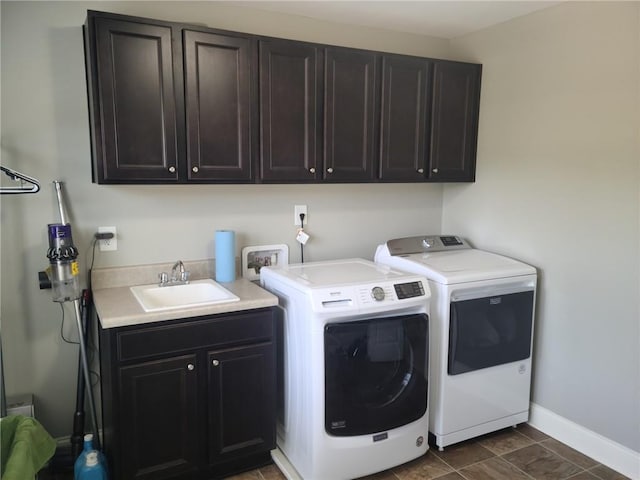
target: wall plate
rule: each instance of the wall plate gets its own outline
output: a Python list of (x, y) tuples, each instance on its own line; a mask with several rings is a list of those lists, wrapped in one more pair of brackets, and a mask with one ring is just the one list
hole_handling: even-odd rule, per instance
[(289, 261), (288, 248), (287, 244), (279, 244), (277, 245), (250, 246), (242, 248), (242, 276), (247, 279), (253, 281), (258, 281), (260, 278), (259, 271), (264, 266), (280, 266), (287, 265)]

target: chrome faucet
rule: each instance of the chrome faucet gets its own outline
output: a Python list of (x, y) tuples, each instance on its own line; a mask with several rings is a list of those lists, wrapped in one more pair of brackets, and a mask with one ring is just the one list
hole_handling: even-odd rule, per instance
[(190, 272), (185, 270), (184, 263), (180, 259), (173, 265), (170, 278), (165, 271), (159, 274), (159, 286), (181, 285), (189, 283), (189, 278)]

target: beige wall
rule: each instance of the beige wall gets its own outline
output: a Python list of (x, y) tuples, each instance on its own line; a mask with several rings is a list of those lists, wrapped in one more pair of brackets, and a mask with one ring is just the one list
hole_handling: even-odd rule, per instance
[(463, 233), (478, 247), (517, 257), (538, 267), (540, 275), (535, 342), (533, 402), (561, 416), (632, 449), (640, 452), (640, 235), (639, 231), (640, 175), (640, 2), (567, 2), (453, 42), (459, 53), (484, 63), (476, 183), (468, 186), (445, 186), (443, 204), (443, 231)]
[[(220, 28), (350, 46), (429, 56), (444, 56), (449, 43), (439, 40), (363, 28), (351, 27), (230, 7), (219, 7), (210, 2), (1, 2), (2, 164), (39, 179), (43, 188), (37, 195), (0, 196), (2, 221), (1, 246), (1, 318), (7, 394), (35, 393), (37, 414), (54, 436), (67, 435), (71, 430), (75, 396), (77, 348), (60, 340), (61, 308), (52, 302), (50, 292), (38, 290), (37, 272), (47, 266), (46, 224), (59, 221), (51, 183), (54, 179), (65, 182), (75, 242), (80, 249), (84, 268), (89, 264), (91, 239), (98, 226), (117, 226), (119, 251), (96, 254), (96, 266), (125, 265), (212, 258), (214, 229), (232, 229), (237, 232), (238, 246), (283, 243), (289, 244), (292, 262), (299, 261), (299, 248), (294, 239), (293, 205), (308, 204), (308, 231), (311, 237), (304, 254), (307, 261), (358, 256), (372, 258), (376, 245), (392, 236), (415, 235), (425, 230), (438, 231), (441, 225), (441, 185), (355, 185), (135, 186), (99, 186), (91, 183), (89, 135), (82, 34), (81, 26), (89, 9), (204, 24)], [(66, 308), (64, 331), (67, 337), (74, 337), (75, 325), (71, 308)]]

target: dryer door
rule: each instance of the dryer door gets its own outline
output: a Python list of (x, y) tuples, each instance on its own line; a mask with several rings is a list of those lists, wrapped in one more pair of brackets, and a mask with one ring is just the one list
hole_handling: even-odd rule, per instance
[(499, 294), (466, 300), (452, 301), (450, 307), (448, 375), (455, 375), (529, 358), (531, 353), (534, 295), (533, 289), (515, 293)]
[(422, 417), (427, 410), (428, 374), (428, 317), (423, 314), (380, 318), (353, 322), (326, 324), (324, 331), (325, 379), (325, 429), (328, 434), (336, 436), (350, 436), (383, 432), (412, 422)]

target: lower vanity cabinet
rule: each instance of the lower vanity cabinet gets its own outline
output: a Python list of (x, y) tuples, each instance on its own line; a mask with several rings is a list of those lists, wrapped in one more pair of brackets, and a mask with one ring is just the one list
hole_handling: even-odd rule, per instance
[(273, 309), (266, 308), (232, 313), (160, 322), (136, 326), (100, 329), (104, 446), (112, 477), (120, 480), (183, 479), (199, 479), (222, 478), (240, 471), (255, 468), (270, 462), (270, 452), (275, 446), (275, 330)]
[(273, 447), (269, 441), (272, 437), (266, 434), (274, 428), (274, 403), (265, 399), (273, 399), (273, 374), (264, 367), (274, 364), (274, 352), (272, 343), (252, 345), (210, 352), (208, 358), (209, 453), (209, 464), (213, 466), (222, 462), (240, 459), (250, 454), (257, 454)]

